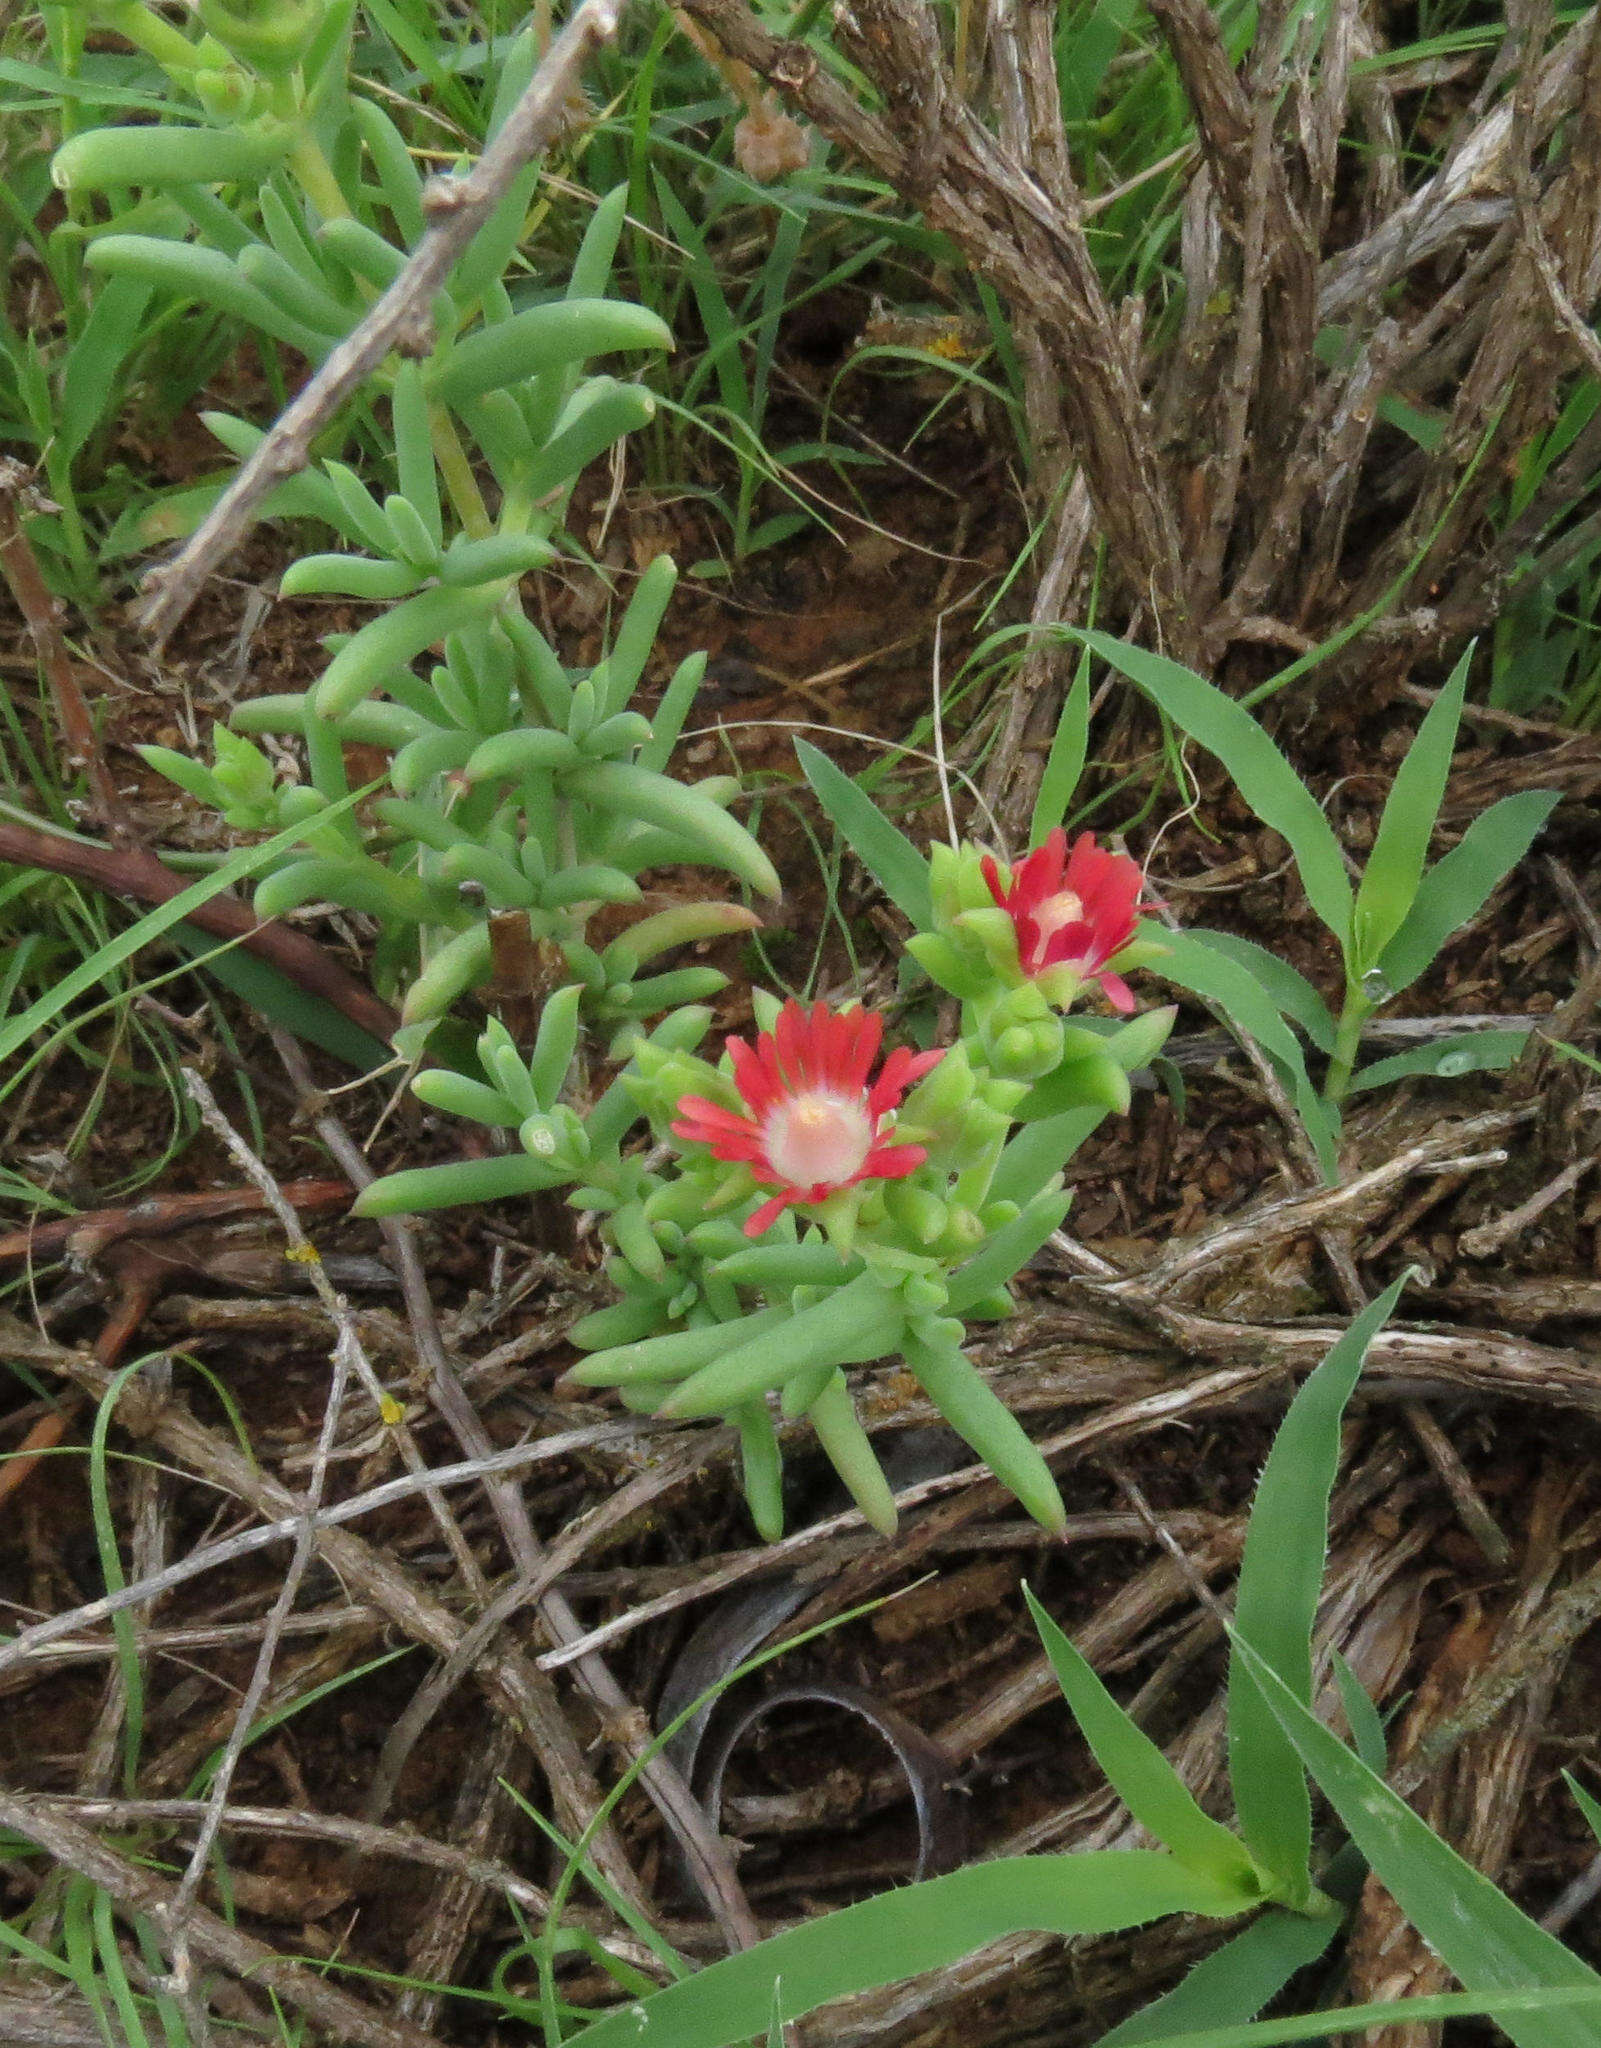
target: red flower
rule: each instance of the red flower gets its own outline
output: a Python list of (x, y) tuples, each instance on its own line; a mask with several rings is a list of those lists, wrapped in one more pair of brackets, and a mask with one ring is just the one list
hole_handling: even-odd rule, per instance
[(1021, 969), (1031, 980), (1056, 967), (1067, 967), (1082, 981), (1098, 981), (1114, 1008), (1125, 1014), (1134, 1010), (1134, 997), (1120, 976), (1106, 971), (1106, 964), (1133, 940), (1137, 929), (1136, 906), (1142, 886), (1141, 871), (1133, 859), (1098, 848), (1091, 832), (1081, 833), (1069, 854), (1065, 832), (1059, 827), (1012, 869), (1009, 888), (1003, 889), (996, 861), (986, 855), (980, 866), (995, 901), (1013, 920)]
[(759, 1237), (789, 1205), (818, 1203), (837, 1190), (871, 1179), (899, 1179), (925, 1163), (925, 1148), (888, 1139), (883, 1126), (910, 1087), (943, 1058), (942, 1052), (892, 1051), (871, 1086), (867, 1079), (882, 1040), (882, 1018), (861, 1008), (834, 1015), (819, 1001), (808, 1010), (791, 1000), (782, 1007), (774, 1033), (759, 1033), (754, 1050), (738, 1036), (727, 1039), (736, 1085), (749, 1113), (745, 1116), (698, 1096), (684, 1096), (671, 1130), (678, 1138), (707, 1144), (717, 1159), (745, 1163), (761, 1185), (781, 1190), (747, 1219), (745, 1234)]

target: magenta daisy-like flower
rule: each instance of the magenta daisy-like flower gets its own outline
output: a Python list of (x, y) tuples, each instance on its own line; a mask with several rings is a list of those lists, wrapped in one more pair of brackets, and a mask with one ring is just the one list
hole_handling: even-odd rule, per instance
[(760, 1185), (779, 1190), (744, 1223), (747, 1236), (758, 1237), (790, 1205), (820, 1203), (838, 1190), (869, 1180), (902, 1179), (926, 1161), (925, 1148), (892, 1141), (885, 1126), (910, 1087), (937, 1064), (943, 1052), (891, 1051), (874, 1082), (868, 1079), (882, 1043), (882, 1018), (861, 1008), (833, 1014), (819, 1001), (808, 1009), (792, 999), (781, 1008), (774, 1032), (759, 1034), (754, 1048), (736, 1036), (726, 1040), (736, 1086), (748, 1113), (744, 1115), (697, 1096), (684, 1096), (670, 1130), (679, 1138), (708, 1145), (716, 1159), (746, 1164)]
[(1131, 858), (1099, 848), (1090, 832), (1081, 833), (1069, 853), (1065, 832), (1059, 827), (1012, 869), (1008, 886), (1003, 889), (997, 862), (986, 855), (980, 866), (995, 901), (1011, 917), (1016, 934), (1020, 968), (1031, 980), (1056, 967), (1067, 967), (1083, 981), (1098, 981), (1115, 1009), (1126, 1014), (1134, 1009), (1134, 996), (1120, 976), (1107, 971), (1107, 964), (1134, 939), (1137, 927), (1136, 907), (1142, 886), (1141, 870)]

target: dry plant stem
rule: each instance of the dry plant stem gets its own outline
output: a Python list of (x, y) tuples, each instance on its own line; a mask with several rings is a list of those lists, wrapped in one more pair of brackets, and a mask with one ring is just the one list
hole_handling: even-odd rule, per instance
[[(327, 950), (310, 937), (278, 922), (261, 922), (249, 906), (230, 893), (220, 891), (189, 910), (183, 922), (222, 939), (239, 942), (245, 950), (271, 963), (307, 993), (321, 997), (357, 1025), (385, 1043), (399, 1024), (398, 1013), (346, 970)], [(154, 853), (133, 844), (112, 848), (0, 817), (0, 861), (64, 874), (114, 895), (149, 904), (165, 903), (191, 885), (189, 881), (166, 867)]]
[(101, 750), (90, 712), (60, 626), (58, 605), (48, 589), (22, 523), (22, 506), (31, 474), (20, 462), (0, 457), (0, 570), (28, 629), (40, 667), (48, 683), (66, 750), (65, 766), (85, 774), (96, 813), (116, 840), (132, 837), (126, 811)]
[[(18, 1260), (43, 1262), (60, 1254), (79, 1267), (91, 1264), (110, 1246), (126, 1238), (150, 1239), (261, 1210), (266, 1205), (259, 1188), (154, 1196), (126, 1206), (82, 1212), (72, 1216), (35, 1221), (20, 1230), (0, 1235), (0, 1264)], [(285, 1183), (280, 1192), (298, 1210), (344, 1207), (354, 1192), (347, 1182), (322, 1179)]]
[[(419, 1928), (408, 1946), (404, 1975), (411, 1979), (396, 2001), (399, 2015), (425, 2028), (434, 2026), (446, 1994), (440, 1987), (457, 1982), (461, 1958), (476, 1934), (491, 1887), (465, 1870), (441, 1873), (419, 1918)], [(502, 1779), (519, 1791), (525, 1790), (530, 1760), (514, 1731), (498, 1722), (469, 1762), (458, 1791), (448, 1829), (450, 1840), (462, 1846), (468, 1859), (481, 1863), (492, 1860), (494, 1851), (505, 1846), (517, 1808)]]
[[(128, 1402), (122, 1418), (207, 1482), (248, 1503), (270, 1524), (212, 1544), (166, 1568), (157, 1582), (128, 1588), (26, 1629), (0, 1649), (0, 1672), (24, 1663), (34, 1645), (52, 1642), (230, 1559), (293, 1537), (305, 1516), (300, 1503), (280, 1482), (263, 1473), (233, 1446), (175, 1402), (141, 1415)], [(464, 1633), (458, 1618), (388, 1553), (339, 1525), (373, 1509), (436, 1488), (482, 1480), (484, 1460), (420, 1476), (409, 1474), (318, 1512), (318, 1552), (334, 1572), (408, 1637), (442, 1658), (450, 1656)], [(559, 1826), (571, 1833), (581, 1833), (602, 1799), (548, 1681), (519, 1651), (491, 1644), (475, 1668), (475, 1677), (499, 1711), (527, 1734), (548, 1780)], [(574, 1432), (496, 1455), (493, 1469), (504, 1471), (557, 1458), (601, 1441), (625, 1439), (638, 1431), (616, 1426)], [(98, 1400), (110, 1378), (87, 1354), (58, 1350), (47, 1359), (36, 1344), (29, 1355), (65, 1376)], [(603, 1875), (636, 1904), (642, 1905), (636, 1877), (608, 1828), (594, 1839), (590, 1849)]]
[(97, 2014), (85, 2003), (66, 2003), (55, 1995), (33, 1999), (0, 1995), (0, 2038), (19, 2048), (108, 2048), (129, 2048), (128, 2038), (122, 2028), (103, 2013)]
[(865, 0), (838, 15), (838, 33), (883, 93), (891, 114), (887, 123), (864, 111), (805, 49), (769, 34), (743, 0), (685, 0), (684, 11), (711, 28), (723, 49), (760, 72), (837, 143), (861, 156), (957, 244), (965, 258), (1015, 306), (1032, 309), (1061, 380), (1064, 412), (1118, 575), (1154, 609), (1168, 649), (1183, 660), (1199, 652), (1189, 617), (1181, 543), (1136, 375), (1100, 285), (1075, 194), (1072, 211), (1054, 204), (1033, 175), (960, 104), (932, 20), (913, 0)]
[(315, 1515), (325, 1495), (329, 1460), (352, 1374), (359, 1374), (371, 1389), (377, 1385), (348, 1308), (322, 1271), (320, 1259), (302, 1231), (297, 1214), (269, 1172), (224, 1117), (205, 1082), (193, 1070), (184, 1069), (183, 1080), (207, 1127), (220, 1137), (232, 1157), (259, 1188), (281, 1224), (293, 1253), (308, 1254), (314, 1283), (336, 1333), (329, 1386), (314, 1459), (304, 1494), (305, 1510), (279, 1592), (266, 1619), (255, 1663), (214, 1773), (206, 1813), (181, 1881), (171, 1900), (164, 1923), (171, 1950), (175, 1988), (182, 1997), (190, 1991), (189, 1926), (237, 1767), (255, 1726), (287, 1621), (315, 1555)]
[[(254, 1467), (243, 1467), (254, 1476), (249, 1487), (215, 1481), (271, 1516), (264, 1524), (215, 1541), (174, 1560), (152, 1576), (30, 1626), (0, 1645), (0, 1679), (31, 1662), (36, 1652), (98, 1622), (152, 1600), (203, 1574), (293, 1538), (305, 1515), (292, 1494), (275, 1481), (258, 1484)], [(319, 1536), (343, 1531), (345, 1524), (362, 1516), (451, 1486), (482, 1482), (486, 1467), (493, 1474), (510, 1473), (635, 1438), (637, 1430), (626, 1425), (594, 1425), (463, 1463), (399, 1477), (317, 1511), (311, 1519)], [(48, 1356), (36, 1352), (36, 1361), (67, 1376), (98, 1399), (106, 1392), (112, 1376), (89, 1355), (62, 1349)], [(143, 1429), (149, 1417), (128, 1399), (123, 1423)], [(397, 1588), (388, 1586), (385, 1600), (376, 1602), (392, 1620)], [(455, 1647), (461, 1630), (452, 1617), (447, 1650)], [(203, 1432), (198, 1449), (208, 1450), (209, 1440)], [(433, 1643), (433, 1635), (423, 1632), (417, 1640)], [(174, 1404), (169, 1412), (181, 1416), (186, 1412)]]
[(429, 310), (455, 264), (526, 164), (546, 150), (570, 117), (570, 96), (593, 49), (614, 35), (623, 0), (582, 0), (504, 123), (472, 168), (462, 175), (430, 180), (423, 193), (426, 230), (402, 270), (356, 329), (337, 346), (272, 428), (174, 561), (147, 577), (141, 623), (160, 645), (189, 610), (207, 579), (239, 544), (265, 498), (277, 484), (305, 469), (314, 437), (392, 351), (420, 359), (435, 345)]
[[(641, 1763), (640, 1780), (682, 1847), (695, 1880), (733, 1949), (751, 1946), (761, 1937), (727, 1850), (678, 1771), (659, 1754)], [(481, 1460), (493, 1456), (493, 1444), (453, 1370), (441, 1336), (410, 1218), (389, 1218), (381, 1226), (398, 1266), (419, 1356), (428, 1370), (434, 1398), (463, 1451)], [(537, 1586), (545, 1577), (545, 1551), (531, 1523), (521, 1489), (495, 1477), (484, 1481), (517, 1567), (518, 1583), (475, 1625), (486, 1645), (492, 1633), (486, 1617), (495, 1613), (495, 1627), (516, 1608), (518, 1586)], [(591, 1653), (578, 1661), (576, 1676), (601, 1713), (608, 1737), (630, 1763), (639, 1763), (653, 1740), (647, 1717), (625, 1692), (602, 1659)], [(374, 1176), (363, 1155), (337, 1120), (325, 1111), (316, 1116), (317, 1129), (355, 1185), (366, 1186)], [(585, 1633), (565, 1598), (548, 1584), (534, 1595), (536, 1611), (557, 1642), (570, 1642)], [(316, 1100), (315, 1086), (299, 1045), (286, 1034), (274, 1028), (273, 1039), (292, 1081), (306, 1099)]]
[[(1328, 259), (1319, 281), (1318, 317), (1320, 324), (1341, 323), (1375, 302), (1415, 264), (1427, 261), (1460, 236), (1500, 225), (1512, 209), (1505, 198), (1486, 199), (1484, 194), (1503, 194), (1513, 115), (1511, 101), (1503, 101), (1466, 133), (1440, 169), (1366, 239)], [(1574, 108), (1595, 20), (1593, 11), (1579, 20), (1536, 67), (1532, 145), (1542, 145)]]
[[(197, 1904), (189, 1914), (189, 1934), (193, 1947), (237, 1976), (271, 1992), (351, 2048), (442, 2048), (437, 2037), (398, 2019), (388, 2018), (330, 1983), (322, 1972), (280, 1955)], [(17, 1832), (58, 1863), (103, 1889), (125, 1914), (146, 1916), (160, 1923), (168, 1914), (177, 1892), (172, 1885), (101, 1842), (88, 1828), (28, 1797), (0, 1787), (0, 1824)]]
[(1459, 1251), (1469, 1258), (1480, 1259), (1489, 1257), (1516, 1239), (1549, 1208), (1570, 1192), (1596, 1166), (1595, 1158), (1585, 1158), (1571, 1163), (1517, 1207), (1463, 1234), (1459, 1241)]

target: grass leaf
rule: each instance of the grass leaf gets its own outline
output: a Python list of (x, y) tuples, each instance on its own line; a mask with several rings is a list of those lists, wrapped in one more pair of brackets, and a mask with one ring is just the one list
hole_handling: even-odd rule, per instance
[(1164, 957), (1152, 963), (1152, 972), (1215, 1005), (1232, 1029), (1255, 1040), (1283, 1070), (1289, 1082), (1297, 1109), (1330, 1185), (1337, 1177), (1334, 1113), (1322, 1101), (1311, 1083), (1301, 1045), (1282, 1018), (1276, 1003), (1249, 966), (1182, 929), (1163, 934)]
[[(1388, 1785), (1326, 1728), (1240, 1633), (1233, 1651), (1299, 1757), (1336, 1810), (1356, 1844), (1409, 1921), (1469, 1991), (1587, 1989), (1601, 1998), (1601, 1978), (1553, 1935), (1522, 1913), (1493, 1883), (1435, 1834)], [(1597, 2048), (1601, 2042), (1601, 2012), (1516, 2012), (1502, 2007), (1498, 2023), (1520, 2048)]]
[(1182, 1865), (1239, 1891), (1243, 1908), (1262, 1896), (1261, 1877), (1240, 1839), (1203, 1810), (1156, 1743), (1138, 1727), (1108, 1691), (1087, 1660), (1040, 1604), (1030, 1587), (1022, 1588), (1032, 1617), (1065, 1698), (1099, 1766), (1136, 1821), (1167, 1848)]
[(580, 2048), (718, 2048), (766, 2032), (776, 1996), (784, 2019), (799, 2017), (824, 2002), (937, 1969), (1012, 1933), (1033, 1929), (1065, 1935), (1106, 1932), (1182, 1912), (1229, 1918), (1240, 1909), (1237, 1893), (1185, 1870), (1166, 1854), (1141, 1851), (1091, 1851), (998, 1859), (888, 1892), (799, 1925), (659, 1991), (647, 2000), (613, 2011), (576, 2037)]
[(1230, 933), (1188, 926), (1188, 937), (1246, 967), (1284, 1016), (1300, 1027), (1322, 1052), (1333, 1053), (1337, 1028), (1330, 1010), (1315, 987), (1286, 960), (1253, 941)]
[(1082, 774), (1087, 753), (1090, 707), (1088, 661), (1081, 657), (1081, 665), (1064, 704), (1036, 798), (1030, 826), (1030, 846), (1038, 846), (1050, 831), (1063, 823)]
[[(1326, 1561), (1329, 1501), (1339, 1460), (1341, 1421), (1372, 1337), (1392, 1311), (1408, 1276), (1403, 1275), (1354, 1320), (1298, 1391), (1277, 1434), (1257, 1488), (1243, 1555), (1236, 1602), (1237, 1635), (1274, 1671), (1296, 1699), (1310, 1704), (1312, 1696), (1312, 1630)], [(1237, 1659), (1231, 1665), (1228, 1696), (1230, 1770), (1242, 1833), (1253, 1854), (1281, 1885), (1286, 1904), (1303, 1907), (1310, 1897), (1311, 1807), (1295, 1748), (1249, 1672)]]
[(933, 923), (927, 861), (870, 799), (821, 750), (799, 739), (794, 743), (802, 768), (820, 804), (846, 844), (916, 929), (925, 930)]
[(1310, 1916), (1272, 1908), (1192, 1968), (1176, 1986), (1100, 2038), (1094, 2048), (1136, 2048), (1136, 2044), (1156, 2044), (1197, 2029), (1231, 2026), (1248, 2021), (1300, 1970), (1323, 1956), (1345, 1922), (1339, 1913)]
[(1525, 791), (1502, 799), (1473, 821), (1459, 843), (1424, 875), (1407, 916), (1377, 962), (1392, 994), (1400, 992), (1427, 969), (1452, 934), (1475, 917), (1498, 884), (1524, 856), (1561, 798), (1558, 791)]
[(1432, 703), (1393, 781), (1356, 897), (1353, 924), (1354, 966), (1358, 976), (1375, 964), (1404, 921), (1416, 898), (1427, 858), (1429, 844), (1447, 784), (1473, 650), (1471, 643)]
[(1265, 730), (1243, 706), (1192, 671), (1164, 657), (1128, 645), (1100, 632), (1080, 631), (1074, 635), (1141, 689), (1184, 731), (1220, 760), (1254, 814), (1288, 840), (1307, 896), (1315, 911), (1344, 947), (1349, 943), (1354, 901), (1340, 846), (1318, 803)]

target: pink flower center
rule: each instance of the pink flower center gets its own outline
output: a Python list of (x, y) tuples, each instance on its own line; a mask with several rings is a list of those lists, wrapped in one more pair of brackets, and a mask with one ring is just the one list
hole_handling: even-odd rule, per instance
[(763, 1132), (768, 1159), (777, 1174), (794, 1187), (843, 1185), (855, 1179), (865, 1163), (874, 1139), (874, 1125), (861, 1101), (818, 1090), (802, 1093), (773, 1106)]
[(1083, 904), (1079, 895), (1070, 890), (1063, 890), (1041, 901), (1033, 914), (1042, 942), (1046, 942), (1064, 927), (1083, 920), (1084, 914)]

